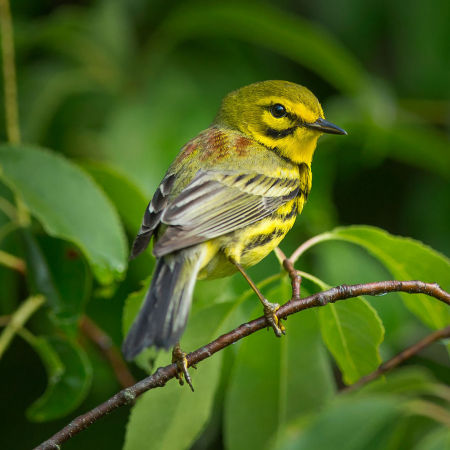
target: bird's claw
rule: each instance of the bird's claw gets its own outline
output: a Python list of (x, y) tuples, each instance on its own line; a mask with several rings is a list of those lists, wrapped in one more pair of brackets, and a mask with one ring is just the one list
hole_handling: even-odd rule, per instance
[[(176, 363), (177, 367), (176, 377), (180, 385), (184, 385), (183, 376), (193, 393), (194, 390), (189, 372), (188, 371), (188, 362), (186, 357), (186, 353), (181, 350), (181, 349), (178, 343), (173, 349), (172, 354), (172, 363)], [(191, 366), (196, 369), (195, 365)]]
[(274, 332), (277, 337), (281, 337), (282, 335), (286, 334), (286, 330), (284, 326), (281, 322), (281, 319), (277, 317), (276, 313), (280, 307), (280, 305), (276, 303), (271, 303), (266, 300), (263, 304), (264, 308), (264, 315), (266, 319), (274, 331)]

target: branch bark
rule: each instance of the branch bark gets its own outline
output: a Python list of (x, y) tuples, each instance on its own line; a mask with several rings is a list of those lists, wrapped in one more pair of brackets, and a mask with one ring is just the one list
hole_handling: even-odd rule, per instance
[(80, 328), (83, 333), (87, 337), (96, 345), (102, 354), (110, 364), (120, 385), (124, 388), (130, 387), (137, 382), (129, 370), (118, 348), (113, 343), (112, 339), (93, 321), (87, 316), (84, 315), (80, 323)]
[(361, 378), (355, 383), (341, 390), (341, 392), (348, 392), (356, 390), (361, 387), (393, 369), (422, 350), (436, 341), (450, 337), (450, 325), (430, 334), (413, 345), (407, 348), (389, 360), (379, 366), (378, 369), (367, 375)]
[[(322, 306), (339, 301), (364, 295), (378, 295), (393, 292), (419, 293), (428, 295), (450, 306), (450, 293), (443, 290), (436, 284), (426, 283), (419, 281), (383, 281), (373, 283), (350, 285), (343, 285), (303, 298), (293, 299), (280, 307), (277, 314), (280, 318), (289, 316), (305, 309)], [(146, 391), (159, 387), (163, 387), (170, 379), (175, 377), (177, 369), (176, 363), (164, 367), (158, 368), (155, 373), (132, 386), (122, 390), (106, 401), (85, 414), (79, 416), (49, 439), (38, 446), (37, 450), (59, 449), (61, 444), (88, 427), (105, 415), (120, 407), (133, 403), (135, 399)], [(268, 326), (267, 319), (263, 316), (250, 322), (245, 323), (233, 330), (219, 337), (215, 340), (187, 355), (188, 366), (196, 364), (210, 357), (215, 353), (253, 333)]]

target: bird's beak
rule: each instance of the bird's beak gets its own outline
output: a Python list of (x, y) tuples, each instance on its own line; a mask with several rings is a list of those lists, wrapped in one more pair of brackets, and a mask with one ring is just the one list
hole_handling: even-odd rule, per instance
[(347, 135), (347, 132), (341, 128), (334, 124), (322, 118), (318, 118), (315, 122), (311, 123), (305, 123), (304, 126), (318, 131), (323, 133), (343, 135)]

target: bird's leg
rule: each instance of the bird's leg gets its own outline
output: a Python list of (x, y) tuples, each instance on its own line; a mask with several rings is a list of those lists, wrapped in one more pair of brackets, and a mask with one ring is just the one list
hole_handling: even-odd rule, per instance
[(264, 310), (264, 314), (268, 322), (273, 329), (277, 337), (281, 337), (285, 332), (285, 328), (280, 319), (277, 317), (276, 312), (280, 307), (280, 305), (276, 303), (271, 303), (265, 298), (257, 287), (242, 267), (242, 266), (234, 261), (232, 262), (247, 281), (256, 294), (260, 300), (263, 306)]
[[(178, 342), (174, 347), (172, 351), (172, 363), (177, 363), (177, 370), (176, 377), (178, 380), (180, 385), (184, 385), (183, 376), (193, 393), (194, 391), (191, 378), (188, 371), (188, 363), (185, 352), (183, 352)], [(192, 367), (197, 368), (193, 364)]]

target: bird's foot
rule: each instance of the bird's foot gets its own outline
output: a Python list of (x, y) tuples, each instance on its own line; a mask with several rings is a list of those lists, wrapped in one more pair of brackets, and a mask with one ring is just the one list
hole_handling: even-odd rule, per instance
[(268, 322), (273, 329), (276, 336), (280, 337), (284, 334), (286, 334), (286, 330), (283, 324), (281, 323), (281, 319), (277, 317), (276, 313), (280, 307), (280, 305), (276, 303), (270, 303), (268, 300), (264, 299), (263, 304), (264, 310), (264, 314)]
[[(177, 367), (177, 371), (176, 376), (180, 385), (184, 385), (183, 376), (193, 393), (194, 390), (189, 372), (188, 371), (188, 363), (185, 352), (183, 352), (178, 342), (174, 347), (172, 351), (172, 363), (176, 363)], [(192, 365), (193, 368), (196, 368), (196, 365)]]

